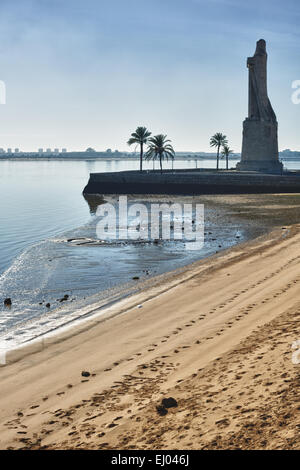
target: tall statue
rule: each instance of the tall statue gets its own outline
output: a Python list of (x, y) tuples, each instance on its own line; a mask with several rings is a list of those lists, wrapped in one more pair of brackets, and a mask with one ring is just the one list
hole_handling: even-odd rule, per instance
[(268, 97), (267, 90), (267, 62), (266, 43), (263, 39), (259, 41), (258, 40), (255, 54), (253, 57), (249, 57), (247, 61), (247, 66), (249, 70), (249, 119), (261, 119), (276, 122), (276, 117)]
[(262, 171), (274, 173), (282, 173), (282, 165), (279, 161), (278, 148), (278, 123), (267, 93), (267, 62), (266, 41), (262, 39), (257, 42), (256, 50), (254, 56), (247, 59), (247, 65), (249, 72), (249, 91), (248, 116), (243, 124), (243, 140), (241, 162), (237, 165), (237, 169), (243, 171)]

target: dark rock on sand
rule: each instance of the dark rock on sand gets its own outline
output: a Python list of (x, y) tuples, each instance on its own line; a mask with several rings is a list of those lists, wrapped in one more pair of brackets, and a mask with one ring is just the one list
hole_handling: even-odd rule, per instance
[(12, 304), (11, 298), (7, 298), (4, 300), (4, 304), (6, 307), (10, 307)]
[(50, 303), (47, 303), (46, 306), (48, 308), (50, 308)]
[(107, 426), (108, 428), (112, 428), (118, 426), (118, 424), (114, 423), (112, 423)]
[(137, 276), (135, 276), (131, 279), (136, 280), (138, 280), (141, 279)]
[(91, 374), (87, 371), (82, 371), (81, 375), (84, 377), (89, 377), (90, 375)]
[(164, 398), (162, 401), (162, 406), (166, 408), (168, 408), (177, 407), (178, 405), (177, 401), (172, 397), (168, 397), (170, 398)]
[(168, 410), (163, 406), (160, 405), (156, 407), (156, 409), (159, 415), (161, 416), (165, 416), (168, 412)]

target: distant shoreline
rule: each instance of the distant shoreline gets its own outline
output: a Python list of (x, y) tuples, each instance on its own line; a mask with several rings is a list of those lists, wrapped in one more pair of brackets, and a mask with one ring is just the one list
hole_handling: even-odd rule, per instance
[[(102, 155), (75, 155), (71, 154), (68, 156), (55, 156), (49, 155), (41, 156), (43, 155), (35, 156), (30, 155), (14, 156), (6, 156), (0, 155), (0, 161), (46, 161), (75, 161), (79, 160), (84, 161), (122, 161), (126, 160), (139, 161), (140, 157), (137, 155), (129, 155), (123, 154), (110, 156)], [(210, 160), (215, 161), (217, 156), (187, 155), (177, 155), (174, 160), (176, 161), (187, 160)], [(235, 157), (231, 157), (230, 161), (237, 161), (240, 159), (240, 155)]]
[[(0, 161), (122, 161), (126, 160), (131, 161), (139, 161), (139, 155), (133, 155), (120, 153), (119, 155), (114, 154), (112, 155), (105, 155), (97, 151), (95, 155), (74, 152), (71, 152), (63, 156), (61, 155), (39, 155), (37, 156), (24, 154), (19, 156), (13, 155), (14, 156), (0, 155)], [(203, 161), (207, 160), (214, 161), (216, 160), (216, 155), (206, 154), (208, 155), (198, 154), (188, 154), (184, 155), (176, 154), (174, 161)], [(282, 156), (279, 152), (280, 161), (285, 162), (300, 162), (300, 156)], [(229, 162), (236, 162), (240, 160), (241, 156), (240, 154), (235, 154), (229, 158)]]

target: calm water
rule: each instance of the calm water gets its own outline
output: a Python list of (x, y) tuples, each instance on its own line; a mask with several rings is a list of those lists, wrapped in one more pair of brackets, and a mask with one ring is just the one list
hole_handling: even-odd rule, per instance
[[(141, 278), (171, 270), (213, 253), (221, 248), (226, 248), (251, 236), (260, 234), (261, 228), (246, 226), (244, 221), (233, 221), (223, 210), (217, 211), (205, 206), (205, 228), (207, 235), (204, 248), (199, 252), (187, 251), (183, 242), (165, 242), (158, 246), (149, 243), (142, 246), (129, 243), (122, 246), (116, 244), (100, 247), (84, 247), (72, 246), (66, 242), (67, 238), (84, 237), (95, 238), (95, 227), (97, 219), (82, 195), (82, 191), (88, 180), (89, 172), (118, 171), (138, 168), (139, 161), (0, 161), (0, 301), (0, 349), (29, 339), (73, 318), (74, 310), (100, 299), (103, 292), (125, 283), (133, 285), (132, 277), (137, 276)], [(174, 161), (174, 168), (195, 168), (196, 161)], [(13, 304), (11, 309), (4, 308), (2, 300), (11, 296)], [(215, 162), (198, 160), (198, 167), (211, 167)], [(70, 296), (68, 302), (57, 301), (66, 294)], [(180, 197), (168, 197), (167, 201), (181, 201)], [(44, 306), (48, 301), (51, 306), (49, 310)], [(144, 166), (152, 169), (152, 162)]]

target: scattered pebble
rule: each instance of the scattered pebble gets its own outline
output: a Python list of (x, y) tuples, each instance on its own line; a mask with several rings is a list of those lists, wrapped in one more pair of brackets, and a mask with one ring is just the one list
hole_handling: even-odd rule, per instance
[(168, 408), (177, 407), (178, 405), (177, 400), (172, 397), (168, 397), (170, 398), (164, 398), (161, 403), (162, 406), (166, 408)]
[(156, 407), (157, 413), (161, 416), (165, 416), (168, 412), (168, 410), (163, 406), (160, 405)]
[(84, 377), (89, 377), (90, 376), (90, 372), (86, 371), (82, 371), (81, 375)]

